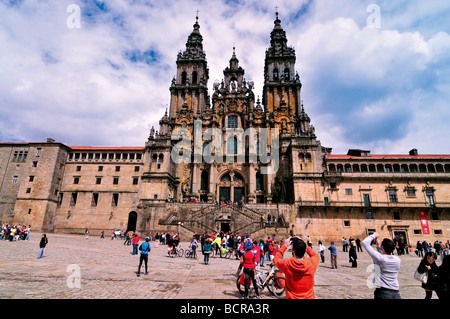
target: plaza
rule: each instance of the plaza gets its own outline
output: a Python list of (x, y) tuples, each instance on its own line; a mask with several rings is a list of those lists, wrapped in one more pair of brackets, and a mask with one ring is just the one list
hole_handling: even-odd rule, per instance
[[(234, 300), (242, 299), (235, 285), (235, 276), (239, 261), (233, 259), (211, 258), (210, 263), (205, 265), (200, 251), (198, 260), (183, 257), (167, 258), (167, 246), (152, 242), (149, 257), (149, 274), (144, 276), (144, 265), (142, 265), (140, 278), (136, 276), (140, 256), (131, 254), (132, 246), (124, 245), (124, 240), (111, 240), (110, 234), (106, 234), (104, 239), (92, 236), (85, 240), (84, 235), (48, 233), (48, 244), (44, 251), (44, 258), (38, 259), (40, 233), (32, 232), (28, 241), (0, 241), (0, 299), (189, 299), (223, 299)], [(325, 255), (325, 263), (320, 263), (315, 276), (315, 289), (316, 299), (373, 299), (373, 288), (368, 286), (367, 282), (371, 282), (372, 268), (372, 261), (366, 252), (358, 252), (358, 267), (353, 269), (348, 261), (348, 253), (342, 251), (342, 246), (338, 245), (338, 269), (331, 269), (329, 251)], [(421, 259), (413, 253), (400, 256), (402, 264), (399, 272), (400, 293), (403, 299), (424, 299), (425, 293), (418, 282), (413, 277), (414, 271)], [(276, 299), (265, 289), (261, 299)], [(182, 237), (181, 248), (187, 248), (188, 244)], [(313, 238), (313, 250), (318, 251), (318, 247)], [(267, 261), (262, 269), (269, 270)], [(286, 252), (285, 256), (290, 256), (290, 252)], [(327, 248), (330, 243), (323, 243)], [(433, 300), (438, 297), (433, 293)], [(440, 257), (437, 264), (441, 263)]]

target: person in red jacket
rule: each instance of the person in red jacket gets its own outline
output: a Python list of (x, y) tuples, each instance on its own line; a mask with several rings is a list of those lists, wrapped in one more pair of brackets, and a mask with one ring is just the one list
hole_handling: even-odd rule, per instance
[(274, 239), (268, 239), (269, 244), (268, 249), (269, 253), (269, 257), (270, 261), (273, 261), (275, 256), (276, 250), (273, 240)]
[[(291, 237), (285, 241), (284, 244), (276, 253), (273, 261), (277, 268), (285, 275), (286, 299), (315, 299), (314, 286), (314, 277), (319, 264), (319, 257), (317, 253), (298, 237)], [(291, 243), (293, 257), (287, 258), (283, 258), (284, 253), (288, 248)], [(306, 252), (309, 256), (309, 258), (304, 256)]]
[(245, 250), (241, 258), (240, 262), (243, 267), (243, 273), (245, 280), (245, 292), (244, 299), (249, 299), (249, 294), (250, 280), (252, 281), (256, 295), (256, 298), (261, 299), (256, 281), (255, 274), (256, 263), (255, 260), (255, 253), (253, 250), (254, 245), (251, 239), (247, 238), (244, 242), (244, 248)]
[(132, 255), (138, 255), (138, 250), (140, 237), (136, 232), (133, 237), (132, 242), (133, 248)]

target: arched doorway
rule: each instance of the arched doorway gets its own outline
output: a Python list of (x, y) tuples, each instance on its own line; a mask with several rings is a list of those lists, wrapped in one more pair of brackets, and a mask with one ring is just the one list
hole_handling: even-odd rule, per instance
[(133, 211), (129, 213), (127, 227), (127, 231), (131, 231), (135, 232), (136, 231), (137, 219), (137, 213)]

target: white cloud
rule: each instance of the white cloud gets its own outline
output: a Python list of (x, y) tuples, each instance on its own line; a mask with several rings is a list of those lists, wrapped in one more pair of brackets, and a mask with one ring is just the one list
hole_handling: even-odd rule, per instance
[[(246, 79), (255, 81), (255, 95), (262, 97), (265, 49), (269, 46), (276, 1), (205, 1), (181, 0), (168, 2), (111, 0), (98, 7), (94, 1), (79, 1), (82, 12), (81, 29), (68, 29), (66, 7), (75, 1), (27, 0), (12, 5), (0, 4), (0, 110), (0, 140), (38, 141), (50, 137), (70, 145), (136, 146), (143, 145), (147, 138), (149, 124), (156, 127), (170, 100), (169, 84), (176, 72), (176, 55), (183, 48), (195, 22), (195, 10), (199, 10), (200, 29), (210, 71), (209, 89), (215, 81), (223, 78), (223, 69), (228, 66), (234, 44), (240, 64), (246, 71)], [(294, 46), (297, 56), (297, 68), (303, 84), (303, 100), (319, 140), (336, 153), (345, 153), (348, 148), (369, 148), (373, 153), (402, 151), (410, 146), (433, 153), (449, 152), (448, 125), (450, 30), (447, 15), (450, 5), (443, 2), (429, 4), (419, 1), (378, 1), (381, 11), (381, 29), (368, 29), (366, 23), (368, 1), (292, 1), (279, 2), (279, 15), (288, 38), (288, 45)]]

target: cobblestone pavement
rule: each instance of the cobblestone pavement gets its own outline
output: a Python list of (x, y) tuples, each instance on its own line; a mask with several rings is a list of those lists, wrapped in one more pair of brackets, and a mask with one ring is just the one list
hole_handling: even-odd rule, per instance
[[(211, 258), (209, 265), (204, 265), (202, 257), (196, 260), (182, 257), (173, 258), (167, 257), (167, 247), (153, 243), (149, 258), (149, 274), (137, 277), (136, 273), (140, 257), (131, 254), (132, 247), (124, 245), (122, 240), (101, 239), (95, 236), (85, 240), (83, 235), (48, 234), (49, 242), (44, 252), (44, 258), (38, 259), (40, 234), (32, 233), (29, 240), (13, 242), (0, 240), (0, 299), (7, 299), (137, 299), (241, 299), (235, 285), (235, 275), (238, 265), (238, 260)], [(358, 252), (358, 268), (351, 268), (347, 254), (338, 246), (338, 269), (332, 270), (329, 262), (329, 253), (326, 254), (326, 262), (320, 264), (315, 277), (315, 291), (317, 299), (373, 299), (373, 288), (367, 286), (371, 273), (370, 267), (372, 263), (366, 252)], [(413, 279), (413, 273), (420, 261), (419, 257), (411, 254), (400, 256), (402, 263), (399, 278), (401, 288), (400, 292), (403, 299), (423, 299), (425, 294), (418, 281)], [(275, 298), (265, 290), (263, 294), (263, 299)], [(182, 248), (187, 248), (187, 243), (181, 243)]]

